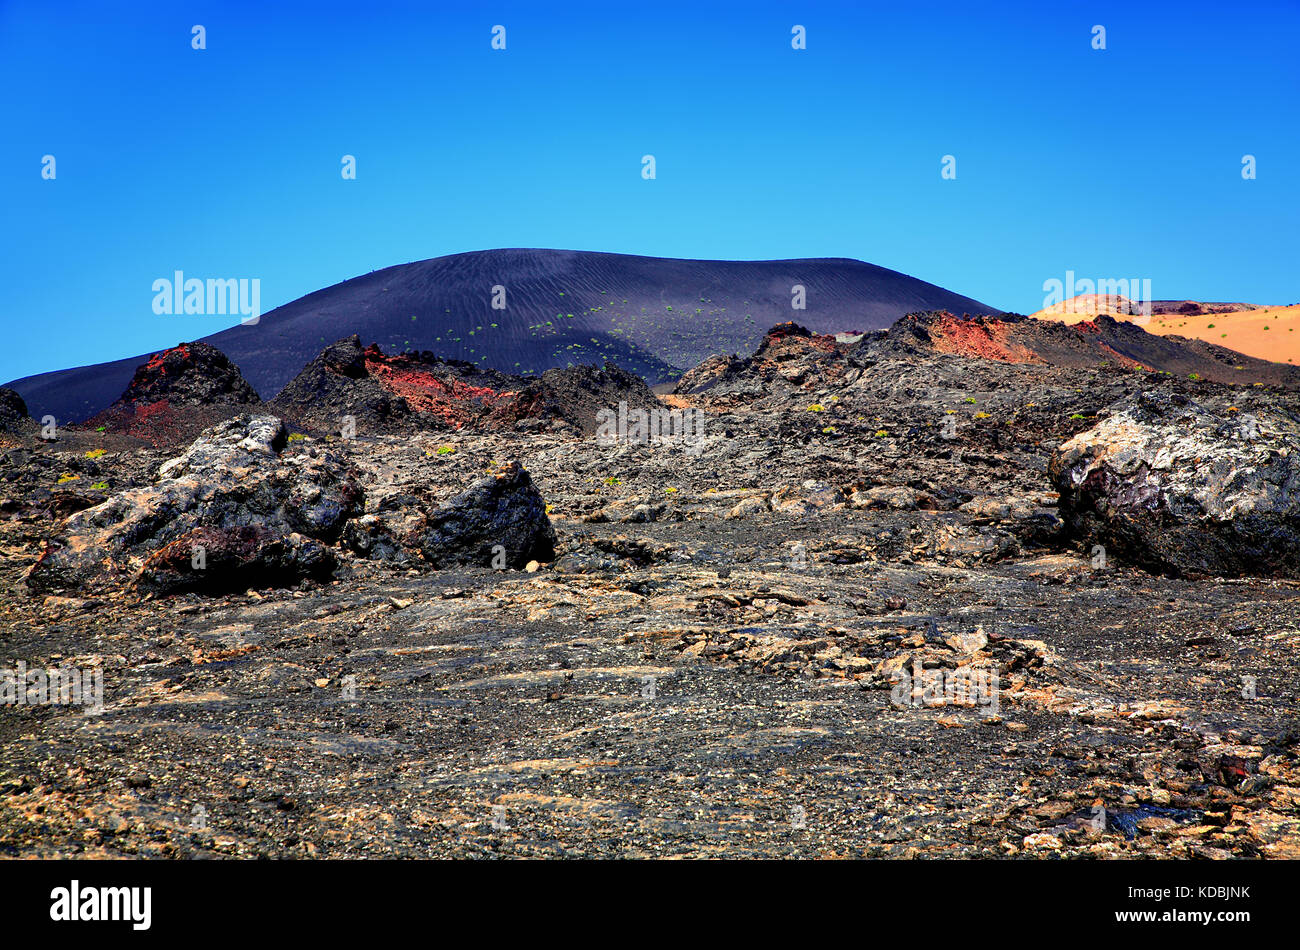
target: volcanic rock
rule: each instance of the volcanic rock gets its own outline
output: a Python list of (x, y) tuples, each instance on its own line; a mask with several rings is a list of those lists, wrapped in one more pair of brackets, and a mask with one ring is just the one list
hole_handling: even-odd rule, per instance
[(848, 355), (856, 344), (838, 342), (834, 335), (816, 334), (796, 323), (788, 322), (773, 327), (762, 339), (751, 357), (715, 356), (684, 374), (672, 392), (681, 395), (691, 395), (709, 391), (711, 396), (736, 398), (766, 395), (774, 391), (785, 393), (811, 388), (815, 379), (820, 385), (833, 384), (844, 380), (849, 366)]
[(1183, 396), (1144, 392), (1093, 427), (1063, 444), (1052, 457), (1049, 472), (1059, 491), (1062, 516), (1073, 532), (1139, 564), (1173, 575), (1300, 575), (1300, 418), (1280, 408), (1217, 414)]
[(300, 372), (268, 405), (271, 409), (301, 426), (315, 431), (339, 434), (348, 416), (360, 432), (404, 427), (412, 414), (411, 408), (403, 397), (384, 387), (367, 366), (367, 352), (356, 334), (330, 345)]
[[(299, 534), (261, 525), (240, 525), (228, 528), (204, 526), (194, 529), (152, 553), (145, 560), (132, 585), (138, 591), (167, 594), (190, 590), (209, 592), (238, 591), (251, 587), (286, 586), (306, 577), (323, 579), (329, 576), (335, 565), (334, 555), (325, 545)], [(202, 568), (196, 565), (197, 552), (202, 552)]]
[(413, 560), (413, 553), (402, 543), (409, 531), (403, 530), (387, 518), (374, 514), (365, 514), (349, 521), (344, 529), (343, 542), (348, 549), (363, 558), (400, 564), (405, 564)]
[(155, 354), (137, 369), (132, 380), (119, 401), (140, 405), (166, 401), (173, 405), (209, 405), (214, 403), (249, 405), (260, 402), (259, 396), (242, 376), (236, 366), (216, 347), (202, 342), (185, 343)]
[(156, 484), (127, 490), (67, 518), (26, 576), (27, 585), (36, 592), (114, 586), (132, 579), (142, 590), (225, 589), (252, 584), (278, 584), (308, 576), (322, 576), (333, 562), (315, 541), (336, 541), (346, 521), (362, 511), (363, 491), (337, 456), (314, 449), (295, 455), (282, 454), (287, 438), (281, 421), (273, 417), (243, 415), (205, 431), (184, 454), (161, 465)]
[(257, 466), (264, 460), (275, 457), (286, 446), (287, 434), (281, 421), (273, 416), (241, 416), (213, 428), (194, 441), (183, 454), (162, 464), (158, 472), (159, 478), (167, 479), (189, 474), (199, 477), (218, 478), (227, 473), (226, 466), (232, 466), (234, 472)]
[(363, 348), (359, 336), (354, 335), (330, 346), (271, 401), (271, 408), (304, 427), (319, 432), (338, 433), (349, 415), (358, 435), (426, 430), (454, 430), (477, 427), (530, 430), (570, 427), (589, 434), (595, 430), (597, 411), (617, 407), (620, 401), (640, 407), (659, 405), (643, 378), (608, 364), (604, 367), (584, 366), (547, 370), (539, 379), (508, 375), (459, 360), (445, 360), (428, 351), (385, 355), (376, 344)]
[(0, 433), (26, 433), (34, 428), (34, 421), (30, 418), (26, 404), (20, 395), (12, 389), (0, 388)]
[(1103, 314), (1071, 325), (1010, 314), (997, 316), (957, 317), (943, 310), (908, 315), (897, 322), (886, 335), (865, 338), (859, 348), (880, 354), (891, 353), (915, 356), (925, 353), (941, 353), (1006, 363), (1046, 364), (1059, 367), (1094, 368), (1130, 371), (1155, 371), (1231, 384), (1247, 379), (1278, 384), (1292, 389), (1300, 388), (1300, 368), (1250, 357), (1205, 341), (1148, 333), (1141, 326)]
[[(478, 481), (431, 514), (416, 531), (415, 541), (424, 557), (435, 566), (471, 563), (520, 569), (530, 561), (551, 561), (554, 557), (556, 536), (546, 512), (546, 505), (527, 472), (518, 462), (510, 462), (497, 472)], [(494, 565), (493, 560), (503, 555), (504, 561)]]
[(597, 429), (597, 414), (603, 410), (615, 411), (622, 402), (633, 408), (661, 408), (660, 403), (642, 377), (607, 362), (603, 367), (581, 366), (547, 370), (539, 379), (527, 381), (512, 399), (499, 402), (487, 413), (486, 424), (495, 426), (507, 421), (520, 429), (559, 428), (571, 426), (585, 435), (592, 435)]
[(86, 421), (83, 427), (132, 436), (158, 446), (173, 445), (195, 437), (197, 433), (244, 407), (254, 406), (261, 402), (260, 397), (242, 376), (238, 368), (216, 346), (193, 341), (153, 354), (148, 361), (138, 366), (130, 383), (116, 402), (106, 410)]

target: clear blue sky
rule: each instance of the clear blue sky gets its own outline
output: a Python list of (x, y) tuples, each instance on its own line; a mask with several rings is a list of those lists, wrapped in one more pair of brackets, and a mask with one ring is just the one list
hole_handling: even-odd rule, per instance
[[(706, 0), (609, 3), (215, 3), (0, 0), (0, 182), (2, 311), (7, 344), (0, 352), (0, 379), (143, 353), (224, 328), (235, 318), (154, 315), (151, 282), (178, 269), (193, 277), (260, 277), (263, 311), (340, 280), (392, 264), (487, 247), (542, 246), (696, 258), (854, 257), (896, 269), (1009, 310), (1037, 310), (1049, 277), (1151, 277), (1154, 296), (1280, 303), (1300, 302), (1296, 236), (1300, 220), (1300, 12), (1294, 2), (1212, 3), (710, 3)], [(656, 155), (658, 180), (642, 181), (640, 157)], [(1258, 180), (1242, 181), (1241, 156), (1257, 156)], [(808, 50), (791, 50), (790, 28), (807, 26)], [(357, 156), (357, 181), (340, 178), (342, 155)], [(490, 49), (492, 25), (507, 26), (507, 50)], [(207, 27), (207, 50), (191, 50), (191, 25)], [(940, 179), (942, 155), (957, 157), (957, 180)], [(1107, 27), (1107, 50), (1090, 48), (1092, 25)], [(41, 180), (42, 155), (56, 156), (57, 179)]]

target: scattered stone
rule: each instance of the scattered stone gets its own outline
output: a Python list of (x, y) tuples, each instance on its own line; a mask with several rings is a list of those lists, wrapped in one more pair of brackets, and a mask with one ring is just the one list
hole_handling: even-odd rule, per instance
[(1029, 849), (1059, 851), (1064, 846), (1060, 837), (1054, 834), (1046, 833), (1035, 833), (1027, 836), (1023, 839), (1023, 848)]

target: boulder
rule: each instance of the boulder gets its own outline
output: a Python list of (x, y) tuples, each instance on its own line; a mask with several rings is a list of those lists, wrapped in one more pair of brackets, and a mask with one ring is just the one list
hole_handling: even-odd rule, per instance
[(131, 585), (135, 591), (162, 595), (194, 590), (210, 593), (245, 590), (251, 587), (285, 586), (306, 577), (325, 579), (331, 574), (336, 562), (330, 549), (318, 541), (276, 527), (242, 525), (228, 528), (199, 527), (148, 555)]
[(1060, 493), (1060, 511), (1069, 531), (1080, 539), (1154, 571), (1177, 576), (1300, 576), (1300, 419), (1279, 408), (1249, 411), (1213, 411), (1177, 394), (1148, 393), (1115, 408), (1101, 423), (1058, 447), (1049, 464), (1050, 475)]
[(182, 455), (161, 465), (155, 484), (121, 492), (64, 520), (25, 580), (34, 592), (133, 585), (142, 590), (169, 592), (182, 589), (213, 590), (276, 585), (327, 574), (334, 561), (322, 544), (338, 540), (347, 521), (363, 511), (364, 496), (353, 475), (333, 453), (309, 449), (297, 454), (286, 453), (286, 432), (276, 417), (242, 415), (204, 431)]
[(504, 549), (504, 566), (519, 569), (532, 560), (545, 562), (553, 560), (556, 536), (546, 512), (546, 505), (526, 470), (516, 461), (509, 463), (493, 474), (481, 479), (428, 515), (412, 534), (411, 540), (428, 562), (437, 568), (452, 564), (476, 564), (491, 566), (500, 552), (497, 547)]

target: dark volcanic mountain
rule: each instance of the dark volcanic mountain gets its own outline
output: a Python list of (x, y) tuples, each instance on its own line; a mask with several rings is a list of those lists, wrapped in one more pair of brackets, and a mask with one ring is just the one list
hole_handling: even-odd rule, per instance
[[(387, 351), (422, 350), (514, 374), (540, 373), (550, 368), (610, 361), (655, 383), (671, 380), (714, 353), (751, 352), (769, 326), (792, 319), (817, 332), (880, 330), (908, 312), (945, 309), (957, 314), (998, 313), (995, 308), (897, 272), (848, 258), (747, 262), (677, 260), (592, 252), (537, 249), (503, 249), (460, 254), (386, 268), (318, 291), (264, 314), (256, 326), (236, 326), (203, 339), (227, 355), (263, 398), (271, 398), (330, 343), (356, 333)], [(137, 366), (149, 357), (142, 356), (32, 376), (11, 383), (35, 415), (54, 414), (61, 423), (84, 420), (108, 407), (128, 385)], [(493, 309), (493, 287), (504, 287), (506, 310)], [(806, 309), (792, 309), (795, 285), (804, 287)]]

